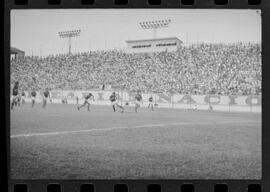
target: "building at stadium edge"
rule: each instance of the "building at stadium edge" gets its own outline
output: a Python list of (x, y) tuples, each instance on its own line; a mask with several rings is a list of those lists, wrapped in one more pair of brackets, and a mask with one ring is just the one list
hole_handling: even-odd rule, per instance
[(179, 39), (176, 37), (170, 37), (166, 38), (158, 38), (150, 39), (132, 40), (126, 40), (127, 46), (126, 52), (129, 53), (138, 53), (153, 52), (172, 51), (177, 51), (180, 47), (183, 42)]

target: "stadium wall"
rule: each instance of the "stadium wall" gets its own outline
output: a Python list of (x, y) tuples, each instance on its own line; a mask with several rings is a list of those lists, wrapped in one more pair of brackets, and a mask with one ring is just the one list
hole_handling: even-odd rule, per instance
[[(168, 108), (208, 110), (210, 104), (213, 108), (213, 110), (221, 111), (250, 112), (261, 112), (261, 95), (250, 95), (246, 96), (228, 95), (221, 96), (221, 95), (187, 95), (174, 94), (152, 93), (148, 93), (146, 94), (142, 94), (143, 100), (143, 107), (148, 107), (148, 98), (152, 95), (154, 99), (154, 103), (156, 103), (157, 107)], [(51, 91), (51, 95), (52, 103), (62, 103), (62, 100), (66, 98), (69, 105), (70, 104), (76, 104), (76, 97), (80, 98), (79, 99), (79, 104), (83, 103), (85, 95), (90, 92), (94, 95), (95, 99), (92, 103), (98, 105), (110, 105), (109, 97), (113, 91), (91, 91), (93, 90), (85, 91), (60, 91), (54, 90), (56, 91)], [(119, 102), (124, 106), (127, 102), (130, 106), (134, 105), (134, 99), (135, 93), (123, 91), (114, 91), (118, 94)], [(42, 95), (38, 91), (36, 101), (38, 102), (42, 102)], [(30, 93), (26, 92), (26, 101), (31, 102)]]

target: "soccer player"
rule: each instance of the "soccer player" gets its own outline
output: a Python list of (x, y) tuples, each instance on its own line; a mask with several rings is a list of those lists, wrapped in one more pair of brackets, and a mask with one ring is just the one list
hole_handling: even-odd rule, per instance
[(76, 99), (76, 105), (80, 104), (79, 103), (79, 97), (77, 95), (75, 99)]
[(208, 111), (213, 111), (213, 107), (209, 102), (209, 106)]
[(14, 105), (17, 106), (19, 91), (19, 81), (16, 81), (12, 90), (11, 106), (11, 109), (13, 109)]
[(17, 103), (16, 101), (17, 106), (19, 106), (20, 108), (21, 102), (21, 95), (19, 93), (17, 97)]
[(77, 107), (78, 110), (80, 110), (80, 108), (84, 107), (86, 104), (87, 106), (88, 111), (90, 111), (90, 99), (92, 98), (94, 102), (94, 95), (91, 93), (90, 93), (85, 96), (85, 100), (83, 104), (82, 105)]
[(110, 99), (112, 107), (113, 107), (113, 112), (117, 111), (116, 110), (115, 106), (119, 107), (121, 109), (121, 113), (125, 112), (124, 111), (124, 108), (120, 105), (118, 103), (118, 98), (116, 96), (115, 92), (113, 92), (110, 97), (109, 99)]
[(32, 108), (33, 108), (35, 104), (36, 92), (34, 88), (31, 92), (31, 98)]
[(22, 104), (25, 104), (25, 99), (26, 95), (25, 97), (25, 92), (23, 91), (21, 95)]
[(64, 103), (67, 104), (68, 104), (67, 96), (65, 96), (64, 99)]
[(43, 91), (43, 103), (42, 108), (45, 108), (49, 98), (50, 98), (50, 93), (47, 87), (44, 93)]
[(149, 101), (148, 108), (152, 107), (151, 108), (152, 112), (153, 110), (153, 105), (154, 107), (153, 103), (153, 99), (152, 94), (149, 98)]
[(193, 107), (193, 109), (195, 112), (198, 108), (197, 109), (197, 104), (195, 103)]
[(65, 95), (62, 99), (62, 103), (65, 104), (67, 104), (67, 97)]
[(140, 104), (142, 100), (142, 96), (139, 90), (138, 90), (136, 95), (135, 96), (135, 111), (137, 114), (137, 111), (140, 106)]

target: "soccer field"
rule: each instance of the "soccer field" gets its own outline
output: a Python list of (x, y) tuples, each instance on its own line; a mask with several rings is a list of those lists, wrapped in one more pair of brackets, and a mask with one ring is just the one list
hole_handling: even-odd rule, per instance
[(44, 110), (39, 103), (33, 108), (26, 104), (11, 111), (10, 147), (11, 179), (260, 179), (261, 175), (261, 114), (255, 113), (235, 113), (199, 111), (190, 111), (173, 109), (157, 108), (153, 112), (146, 108), (140, 108), (137, 115), (132, 107), (126, 107), (125, 113), (113, 113), (111, 106), (92, 106), (90, 113), (84, 107), (78, 112), (76, 105), (54, 104), (49, 103)]

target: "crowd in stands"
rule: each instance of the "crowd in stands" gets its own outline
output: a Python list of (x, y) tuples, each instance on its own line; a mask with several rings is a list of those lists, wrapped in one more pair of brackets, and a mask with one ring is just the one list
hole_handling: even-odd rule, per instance
[(52, 90), (90, 90), (101, 85), (110, 85), (119, 89), (133, 91), (139, 89), (143, 92), (160, 92), (188, 94), (219, 94), (224, 95), (233, 94), (238, 95), (261, 94), (261, 45), (254, 43), (216, 44), (209, 44), (203, 43), (201, 44), (183, 46), (178, 50), (173, 52), (137, 53), (128, 53), (116, 50), (87, 52), (81, 53), (56, 55), (44, 57), (33, 57), (27, 56), (23, 58), (15, 59), (11, 60), (11, 83), (13, 84), (16, 80), (20, 81), (21, 89), (28, 90), (34, 87), (38, 90), (43, 90), (47, 87)]

